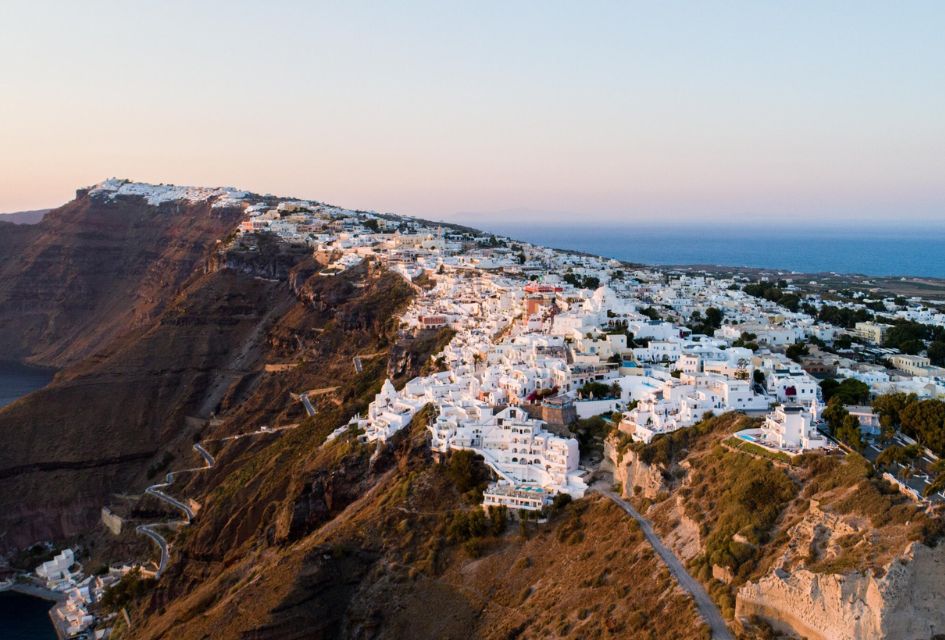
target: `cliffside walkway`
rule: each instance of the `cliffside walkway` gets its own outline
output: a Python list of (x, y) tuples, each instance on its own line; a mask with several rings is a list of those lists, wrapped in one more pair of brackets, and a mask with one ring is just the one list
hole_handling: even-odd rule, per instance
[(160, 578), (167, 566), (169, 559), (169, 549), (165, 538), (155, 528), (161, 526), (188, 525), (195, 516), (193, 508), (162, 491), (173, 484), (176, 474), (208, 470), (214, 466), (216, 459), (198, 442), (192, 447), (201, 457), (204, 461), (204, 466), (180, 470), (167, 473), (164, 482), (148, 486), (145, 492), (169, 504), (184, 514), (184, 520), (143, 524), (136, 527), (137, 532), (150, 538), (159, 548), (161, 554), (155, 578)]
[[(148, 536), (160, 549), (160, 558), (154, 578), (160, 578), (169, 562), (169, 547), (165, 538), (157, 531), (157, 527), (171, 527), (188, 525), (196, 515), (192, 508), (187, 504), (167, 494), (164, 490), (174, 483), (176, 475), (183, 473), (189, 473), (209, 470), (215, 466), (216, 462), (214, 456), (207, 451), (201, 443), (193, 444), (193, 450), (200, 455), (204, 462), (204, 466), (178, 470), (167, 473), (164, 482), (151, 485), (145, 489), (145, 493), (163, 501), (182, 512), (184, 516), (183, 520), (157, 522), (139, 525), (135, 528), (138, 534)], [(243, 437), (261, 435), (268, 435), (295, 428), (297, 423), (274, 429), (262, 428), (253, 432), (211, 440), (204, 442), (219, 442), (238, 439)]]
[(637, 511), (632, 505), (610, 490), (599, 486), (591, 489), (608, 498), (634, 519), (640, 526), (647, 540), (662, 560), (681, 587), (691, 595), (701, 616), (710, 627), (714, 640), (734, 640), (734, 637), (728, 628), (720, 611), (700, 583), (689, 574), (680, 560), (661, 540), (654, 530), (650, 522)]
[(308, 397), (309, 396), (305, 393), (300, 394), (300, 399), (308, 416), (310, 417), (315, 416), (316, 412)]

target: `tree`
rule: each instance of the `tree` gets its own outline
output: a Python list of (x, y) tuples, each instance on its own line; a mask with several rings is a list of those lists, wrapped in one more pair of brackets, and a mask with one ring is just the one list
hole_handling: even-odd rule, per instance
[(827, 378), (820, 382), (821, 392), (825, 402), (829, 402), (835, 393), (839, 383), (838, 381), (832, 378)]
[(862, 308), (852, 309), (848, 307), (839, 307), (828, 305), (823, 305), (818, 313), (818, 319), (825, 322), (844, 328), (852, 328), (858, 322), (863, 322), (874, 319), (874, 315), (867, 310)]
[(853, 345), (853, 340), (851, 336), (846, 334), (842, 334), (833, 339), (833, 346), (838, 349), (848, 349)]
[(755, 369), (753, 373), (753, 379), (754, 383), (759, 385), (764, 386), (766, 382), (765, 373), (759, 369)]
[(912, 339), (901, 342), (898, 346), (899, 350), (906, 354), (912, 355), (916, 355), (924, 349), (925, 345), (923, 341), (918, 339)]
[(936, 366), (945, 366), (945, 341), (937, 341), (928, 346), (927, 355), (931, 363)]
[(888, 347), (897, 348), (902, 352), (914, 355), (924, 348), (924, 340), (931, 337), (929, 328), (923, 324), (906, 320), (897, 320), (893, 326), (888, 329), (885, 335), (883, 345)]
[(708, 307), (705, 312), (705, 324), (716, 329), (721, 327), (722, 321), (724, 317), (724, 313), (719, 309), (715, 307)]
[(896, 464), (905, 466), (912, 460), (916, 459), (921, 453), (920, 447), (914, 445), (910, 445), (905, 447), (897, 445), (891, 445), (883, 450), (876, 459), (876, 466), (886, 469), (893, 469)]
[(620, 398), (622, 393), (622, 389), (619, 383), (615, 382), (610, 385), (610, 392), (612, 397), (616, 398)]
[(869, 386), (862, 382), (853, 378), (848, 378), (838, 383), (836, 380), (828, 378), (820, 383), (824, 400), (828, 402), (835, 397), (839, 398), (843, 404), (853, 405), (858, 404), (864, 404), (868, 402), (870, 394)]
[(483, 484), (488, 476), (478, 455), (472, 451), (463, 449), (452, 452), (447, 465), (447, 476), (461, 493), (465, 493)]
[(694, 311), (690, 319), (690, 323), (692, 330), (696, 333), (711, 335), (721, 326), (724, 315), (720, 309), (714, 307), (710, 307), (706, 309), (704, 317), (699, 310)]
[(900, 417), (903, 432), (911, 436), (938, 455), (945, 455), (945, 402), (930, 399), (911, 403), (902, 410)]
[(598, 399), (608, 397), (611, 391), (611, 386), (594, 381), (589, 381), (582, 386), (579, 390), (579, 392), (582, 397), (589, 398), (593, 397)]
[(829, 428), (832, 435), (837, 436), (837, 431), (841, 428), (845, 418), (850, 415), (839, 398), (832, 398), (823, 412), (822, 416)]
[(778, 303), (789, 310), (789, 311), (796, 312), (800, 309), (800, 299), (797, 295), (793, 294), (785, 294), (780, 299)]
[(659, 311), (653, 307), (649, 306), (641, 310), (640, 313), (646, 316), (652, 320), (660, 320), (661, 318)]
[(800, 362), (801, 357), (809, 355), (809, 350), (806, 344), (802, 343), (798, 343), (787, 346), (786, 353), (787, 357), (796, 362)]
[(843, 418), (839, 426), (835, 431), (835, 437), (857, 451), (862, 451), (863, 447), (863, 443), (860, 430), (860, 424), (857, 417), (847, 413)]
[(733, 342), (733, 347), (743, 347), (754, 351), (758, 350), (757, 335), (749, 332), (742, 332), (741, 336)]
[(897, 428), (901, 423), (900, 415), (905, 408), (918, 400), (916, 394), (909, 394), (901, 393), (884, 394), (877, 397), (872, 404), (873, 411), (879, 415), (882, 427)]

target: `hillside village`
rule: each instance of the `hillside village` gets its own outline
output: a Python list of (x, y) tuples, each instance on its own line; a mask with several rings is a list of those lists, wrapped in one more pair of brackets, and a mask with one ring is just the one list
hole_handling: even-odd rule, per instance
[[(857, 450), (873, 462), (891, 447), (895, 461), (885, 475), (918, 501), (945, 501), (945, 475), (936, 464), (942, 448), (914, 429), (899, 429), (899, 414), (868, 405), (875, 398), (902, 398), (914, 403), (945, 397), (945, 313), (925, 300), (893, 298), (874, 300), (842, 292), (832, 298), (804, 292), (803, 283), (782, 279), (771, 283), (662, 271), (394, 215), (346, 210), (306, 200), (250, 204), (234, 243), (250, 242), (256, 234), (271, 234), (330, 258), (326, 278), (369, 259), (418, 284), (419, 295), (400, 320), (403, 333), (448, 327), (456, 334), (436, 360), (438, 372), (412, 380), (399, 390), (386, 383), (367, 412), (336, 430), (356, 429), (364, 442), (386, 441), (428, 403), (436, 406), (438, 417), (429, 427), (433, 450), (470, 449), (481, 455), (497, 478), (484, 494), (485, 505), (540, 511), (559, 492), (581, 497), (592, 469), (582, 465), (578, 444), (566, 428), (575, 421), (605, 415), (620, 436), (642, 443), (700, 422), (706, 415), (737, 411), (765, 417), (762, 426), (735, 434), (748, 445), (791, 457), (812, 449)], [(889, 339), (896, 334), (924, 335), (893, 347)]]
[[(945, 434), (928, 427), (945, 414), (945, 352), (945, 312), (929, 300), (893, 298), (871, 299), (855, 293), (813, 294), (791, 278), (764, 281), (661, 270), (539, 246), (473, 230), (387, 214), (348, 210), (312, 201), (256, 196), (233, 189), (197, 189), (111, 180), (83, 191), (93, 198), (135, 197), (157, 208), (185, 200), (243, 209), (243, 219), (234, 233), (220, 241), (218, 250), (258, 251), (260, 240), (273, 237), (315, 255), (324, 266), (318, 277), (332, 278), (366, 262), (388, 269), (409, 282), (417, 295), (398, 321), (403, 336), (447, 328), (453, 336), (420, 375), (398, 389), (387, 380), (365, 412), (336, 427), (327, 442), (351, 432), (362, 442), (380, 447), (431, 404), (436, 417), (426, 425), (431, 450), (439, 457), (463, 449), (479, 454), (494, 476), (481, 498), (486, 509), (504, 507), (525, 517), (544, 514), (559, 495), (584, 497), (601, 460), (582, 448), (572, 428), (584, 421), (603, 419), (612, 440), (643, 445), (716, 415), (735, 411), (759, 418), (755, 425), (734, 434), (749, 453), (786, 460), (811, 450), (862, 454), (913, 501), (928, 506), (945, 502)], [(38, 582), (67, 596), (56, 610), (68, 635), (83, 633), (95, 622), (87, 607), (131, 569), (125, 565), (93, 579), (75, 570), (71, 552), (36, 568)]]

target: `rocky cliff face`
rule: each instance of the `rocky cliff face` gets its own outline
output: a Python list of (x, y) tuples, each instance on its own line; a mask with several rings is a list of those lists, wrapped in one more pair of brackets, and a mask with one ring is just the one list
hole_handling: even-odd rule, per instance
[(885, 567), (881, 576), (870, 572), (853, 572), (842, 574), (821, 574), (802, 569), (791, 572), (779, 570), (757, 581), (746, 584), (739, 590), (736, 611), (739, 616), (759, 615), (786, 630), (799, 632), (810, 638), (845, 640), (876, 638), (893, 638), (905, 640), (925, 640), (945, 631), (945, 579), (945, 545), (932, 548), (913, 542), (904, 552)]
[(209, 265), (211, 269), (227, 269), (250, 276), (289, 282), (296, 289), (321, 266), (316, 264), (310, 248), (304, 245), (291, 245), (280, 241), (278, 237), (262, 234), (241, 237), (230, 243), (226, 247), (214, 252)]
[(210, 246), (234, 227), (242, 216), (238, 206), (214, 207), (209, 200), (173, 202), (150, 205), (140, 196), (107, 197), (83, 191), (75, 200), (48, 213), (38, 225), (16, 226), (4, 223), (0, 239), (0, 351), (6, 359), (26, 360), (42, 365), (62, 367), (95, 353), (115, 338), (154, 320), (187, 279), (200, 269)]
[[(828, 573), (812, 571), (801, 563), (793, 562), (790, 551), (784, 554), (778, 567), (759, 579), (746, 583), (737, 592), (736, 615), (741, 617), (760, 616), (783, 630), (799, 632), (810, 638), (849, 640), (872, 638), (894, 638), (906, 640), (923, 640), (942, 633), (945, 628), (945, 579), (945, 544), (932, 547), (913, 541), (882, 566), (871, 569)], [(808, 549), (819, 544), (828, 551), (835, 539), (855, 535), (848, 523), (815, 507), (792, 531), (792, 538), (802, 542)]]
[[(148, 484), (145, 472), (164, 458), (185, 458), (202, 420), (235, 403), (261, 383), (264, 363), (296, 355), (302, 338), (310, 336), (307, 305), (286, 282), (226, 267), (226, 257), (213, 269), (213, 257), (220, 253), (218, 239), (228, 235), (241, 216), (239, 206), (203, 199), (150, 202), (143, 196), (82, 191), (76, 200), (48, 214), (42, 223), (0, 236), (0, 354), (48, 364), (65, 365), (51, 385), (0, 411), (0, 431), (5, 443), (0, 450), (0, 549), (6, 550), (41, 540), (59, 540), (88, 531), (113, 493), (135, 493)], [(299, 287), (312, 278), (315, 268), (304, 267), (305, 257), (272, 243), (256, 253), (260, 262), (275, 261), (296, 272)], [(277, 407), (286, 410), (286, 389), (280, 389)]]
[(668, 488), (663, 476), (663, 470), (656, 466), (642, 462), (636, 452), (629, 448), (620, 452), (615, 437), (610, 437), (605, 440), (604, 449), (604, 457), (613, 471), (615, 482), (621, 485), (624, 498), (638, 495), (651, 500), (656, 499), (659, 494)]
[[(775, 465), (724, 446), (727, 435), (745, 424), (735, 415), (712, 419), (688, 433), (679, 433), (637, 451), (629, 449), (620, 458), (611, 439), (607, 452), (614, 466), (615, 477), (654, 523), (666, 543), (689, 563), (728, 615), (752, 628), (751, 621), (760, 619), (780, 631), (825, 640), (889, 638), (926, 639), (945, 632), (945, 545), (930, 546), (940, 537), (941, 517), (925, 512), (871, 474), (864, 460), (854, 457), (813, 455), (789, 465)], [(756, 519), (755, 513), (773, 508), (765, 520)], [(769, 498), (761, 494), (780, 486)]]
[(58, 540), (87, 530), (96, 524), (98, 512), (111, 494), (140, 491), (146, 483), (142, 473), (165, 450), (184, 456), (195, 431), (187, 417), (207, 418), (222, 401), (260, 368), (267, 349), (265, 327), (297, 303), (287, 287), (222, 271), (196, 278), (157, 320), (110, 343), (108, 347), (60, 372), (52, 384), (0, 411), (0, 431), (6, 444), (0, 450), (0, 475), (4, 489), (0, 493), (0, 530), (6, 531), (0, 546), (20, 546), (44, 539)]

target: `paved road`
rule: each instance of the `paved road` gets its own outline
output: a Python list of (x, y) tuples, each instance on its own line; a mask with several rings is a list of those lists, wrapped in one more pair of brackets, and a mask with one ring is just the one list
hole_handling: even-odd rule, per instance
[(729, 630), (720, 611), (700, 583), (693, 578), (686, 570), (682, 563), (669, 548), (664, 545), (653, 529), (649, 521), (640, 514), (635, 508), (612, 491), (595, 486), (594, 490), (604, 495), (637, 521), (648, 541), (663, 561), (682, 588), (688, 592), (692, 597), (700, 614), (712, 630), (712, 637), (718, 640), (734, 640), (733, 636)]
[(206, 464), (206, 468), (212, 468), (215, 463), (215, 459), (200, 443), (196, 443), (193, 448), (204, 458)]
[[(145, 492), (163, 501), (180, 510), (185, 516), (185, 520), (161, 522), (140, 525), (135, 528), (137, 532), (148, 537), (158, 545), (161, 553), (158, 569), (156, 573), (156, 578), (160, 578), (169, 561), (169, 551), (168, 544), (164, 537), (155, 530), (159, 526), (188, 525), (195, 516), (193, 510), (186, 504), (162, 491), (172, 485), (177, 474), (204, 471), (210, 469), (216, 464), (215, 459), (200, 443), (195, 443), (192, 448), (202, 457), (205, 466), (179, 470), (167, 473), (165, 477), (165, 482), (148, 486)], [(233, 439), (249, 435), (268, 434), (297, 427), (299, 425), (289, 425), (278, 429), (261, 429), (252, 433), (229, 437), (221, 440)], [(308, 402), (307, 396), (303, 394), (302, 398), (307, 407), (312, 409), (310, 415), (314, 415), (314, 410)]]
[[(192, 509), (186, 504), (169, 495), (162, 490), (173, 484), (176, 474), (206, 470), (212, 468), (215, 463), (215, 459), (201, 444), (197, 443), (192, 447), (204, 460), (206, 466), (175, 471), (167, 473), (165, 477), (165, 482), (152, 485), (146, 488), (145, 492), (167, 503), (183, 512), (185, 519), (175, 522), (185, 525), (190, 523), (195, 515)], [(135, 528), (137, 532), (148, 537), (158, 545), (161, 554), (158, 568), (155, 577), (159, 579), (166, 567), (169, 560), (169, 550), (167, 541), (161, 534), (156, 531), (155, 527), (165, 525), (176, 524), (172, 521), (159, 523), (143, 524)]]
[(166, 540), (158, 533), (153, 529), (153, 525), (139, 525), (135, 530), (140, 534), (147, 536), (158, 545), (161, 553), (158, 569), (154, 578), (160, 578), (166, 567), (169, 559), (169, 552)]
[(280, 427), (274, 428), (264, 427), (252, 432), (243, 433), (209, 440), (205, 442), (226, 442), (259, 435), (265, 435), (278, 433), (282, 431), (294, 429), (298, 427), (298, 423), (293, 423)]
[(307, 395), (303, 393), (299, 396), (307, 413), (310, 417), (315, 415), (315, 410), (309, 399)]
[(192, 509), (186, 504), (167, 494), (159, 489), (168, 486), (165, 482), (161, 484), (149, 486), (146, 490), (146, 493), (166, 502), (172, 506), (180, 510), (184, 513), (188, 525), (195, 515)]

